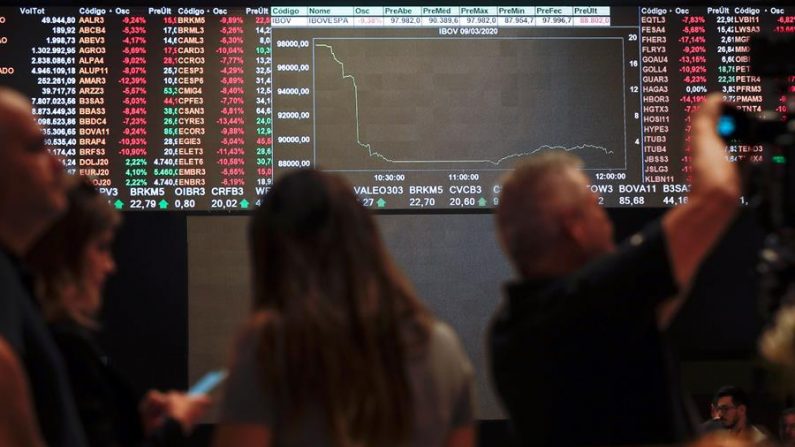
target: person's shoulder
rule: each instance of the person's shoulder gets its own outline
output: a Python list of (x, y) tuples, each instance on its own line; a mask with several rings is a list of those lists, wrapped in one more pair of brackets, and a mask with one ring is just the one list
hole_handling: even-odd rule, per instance
[(431, 324), (430, 328), (429, 345), (429, 353), (431, 357), (431, 361), (435, 363), (439, 366), (443, 364), (448, 368), (460, 370), (468, 374), (472, 368), (469, 358), (457, 334), (451, 326), (444, 322), (435, 319)]
[(765, 441), (773, 438), (773, 436), (765, 427), (758, 425), (751, 425), (751, 433), (752, 431), (751, 437), (753, 442), (757, 443)]
[[(662, 268), (668, 265), (669, 257), (667, 247), (667, 240), (661, 225), (661, 221), (658, 219), (647, 224), (640, 230), (630, 236), (621, 242), (613, 253), (605, 257), (606, 262), (617, 261), (631, 267), (639, 267), (644, 268), (650, 266), (658, 268)], [(651, 260), (655, 259), (661, 261), (658, 263), (650, 263), (642, 262), (643, 259)]]
[(1, 274), (8, 270), (14, 270), (14, 264), (15, 262), (13, 256), (8, 253), (0, 246), (0, 274)]
[(432, 341), (448, 347), (456, 347), (460, 346), (460, 341), (457, 334), (450, 325), (440, 320), (434, 319), (430, 325), (430, 337)]
[(30, 323), (30, 312), (27, 305), (30, 298), (21, 277), (20, 272), (11, 257), (0, 248), (0, 338), (4, 338), (17, 352), (22, 352), (24, 343), (23, 328)]
[(59, 337), (69, 339), (90, 340), (91, 336), (87, 328), (72, 320), (67, 318), (55, 320), (48, 322), (47, 326), (54, 338)]
[(266, 310), (259, 310), (251, 314), (243, 324), (238, 333), (238, 342), (245, 342), (250, 341), (253, 339), (258, 339), (264, 331), (273, 329), (277, 321), (277, 317), (273, 312)]
[(97, 345), (86, 328), (81, 327), (77, 322), (65, 321), (49, 322), (48, 327), (50, 334), (67, 366), (71, 368), (82, 365), (97, 365), (101, 364), (101, 354)]
[(0, 249), (0, 298), (4, 297), (10, 294), (18, 295), (24, 293), (24, 287), (21, 279), (19, 270), (10, 256)]
[(256, 355), (256, 351), (265, 331), (272, 330), (276, 324), (277, 317), (272, 312), (264, 310), (259, 310), (250, 315), (237, 332), (234, 341), (234, 346), (232, 362), (236, 363), (240, 361), (241, 357), (245, 359)]
[(48, 322), (47, 327), (52, 338), (61, 350), (76, 351), (92, 351), (94, 341), (87, 329), (82, 327), (76, 322), (65, 320), (54, 321)]
[[(646, 225), (644, 229), (625, 240), (613, 251), (591, 260), (588, 264), (566, 276), (564, 281), (557, 284), (559, 296), (574, 297), (565, 303), (566, 310), (587, 318), (592, 318), (591, 312), (603, 310), (612, 312), (617, 309), (628, 309), (638, 305), (653, 308), (662, 300), (673, 296), (678, 290), (672, 274), (665, 238), (662, 233), (659, 220)], [(628, 279), (644, 278), (642, 281)], [(572, 313), (566, 313), (566, 318), (570, 317)], [(641, 301), (638, 296), (645, 297)]]

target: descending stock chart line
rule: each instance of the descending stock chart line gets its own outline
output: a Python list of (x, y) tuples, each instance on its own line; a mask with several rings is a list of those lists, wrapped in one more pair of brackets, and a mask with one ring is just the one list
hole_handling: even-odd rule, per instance
[(359, 100), (359, 88), (357, 84), (355, 76), (346, 72), (345, 65), (337, 56), (332, 46), (320, 43), (316, 43), (315, 48), (326, 48), (335, 62), (339, 65), (342, 79), (346, 79), (350, 80), (353, 88), (356, 138), (356, 143), (361, 147), (367, 150), (370, 157), (374, 157), (390, 163), (402, 163), (406, 164), (427, 163), (465, 163), (488, 164), (497, 166), (506, 161), (512, 159), (530, 156), (545, 150), (552, 150), (575, 151), (588, 149), (592, 149), (604, 152), (607, 156), (613, 154), (613, 151), (601, 146), (586, 144), (582, 144), (569, 147), (558, 145), (543, 145), (531, 151), (511, 154), (507, 155), (495, 160), (488, 159), (460, 160), (398, 160), (390, 158), (381, 153), (374, 150), (372, 144), (361, 141), (361, 126)]
[[(586, 169), (624, 169), (626, 165), (625, 134), (623, 111), (614, 114), (616, 125), (612, 135), (617, 137), (605, 143), (605, 138), (598, 138), (590, 141), (587, 135), (595, 132), (583, 132), (584, 136), (579, 141), (557, 144), (528, 144), (526, 132), (519, 130), (510, 130), (516, 135), (512, 146), (502, 154), (483, 154), (479, 153), (461, 154), (457, 151), (453, 153), (435, 153), (436, 157), (431, 159), (424, 157), (400, 157), (392, 155), (396, 151), (383, 148), (384, 144), (374, 142), (364, 134), (363, 130), (368, 124), (368, 118), (372, 115), (364, 112), (362, 90), (367, 87), (365, 76), (360, 76), (357, 70), (352, 69), (345, 56), (339, 54), (339, 44), (332, 45), (330, 40), (341, 40), (350, 45), (350, 41), (398, 41), (409, 42), (417, 40), (428, 41), (437, 41), (441, 39), (401, 39), (377, 38), (375, 39), (322, 39), (323, 43), (314, 38), (313, 47), (314, 77), (324, 77), (326, 84), (342, 81), (346, 84), (327, 87), (338, 91), (347, 90), (347, 100), (342, 98), (335, 102), (336, 107), (346, 103), (350, 114), (350, 144), (362, 149), (362, 153), (367, 154), (368, 159), (391, 165), (399, 165), (409, 168), (427, 166), (427, 170), (431, 170), (442, 165), (446, 168), (493, 170), (508, 170), (512, 168), (511, 162), (547, 151), (557, 151), (576, 152), (586, 160)], [(382, 165), (375, 168), (369, 164), (365, 169), (353, 169), (343, 165), (339, 169), (326, 167), (327, 170), (346, 171), (373, 170), (385, 169)], [(318, 135), (317, 122), (324, 113), (318, 113), (318, 104), (313, 104), (316, 125), (315, 152), (317, 160)], [(544, 128), (553, 127), (556, 123), (543, 116)], [(496, 91), (504, 96), (500, 82), (496, 81)], [(497, 145), (474, 144), (480, 148), (489, 148)], [(613, 147), (621, 147), (623, 154), (617, 154)], [(516, 46), (519, 39), (512, 39), (511, 46)], [(423, 48), (427, 50), (439, 52), (439, 48)], [(619, 53), (623, 59), (623, 41)], [(506, 40), (504, 39), (478, 39), (482, 41), (489, 40)], [(483, 115), (488, 115), (491, 110), (486, 109)], [(430, 122), (422, 122), (423, 125), (432, 126)], [(623, 76), (621, 76), (622, 83), (618, 88), (623, 89)], [(547, 142), (558, 138), (544, 138)], [(441, 125), (445, 125), (444, 119), (440, 118)], [(348, 48), (348, 52), (359, 53)], [(564, 132), (565, 136), (570, 137), (569, 132)], [(623, 92), (619, 91), (618, 94), (623, 98)], [(515, 104), (521, 108), (525, 104)], [(503, 123), (511, 121), (503, 118)], [(528, 147), (533, 148), (528, 150), (520, 149)], [(427, 143), (423, 138), (420, 143)], [(509, 91), (509, 96), (515, 92)], [(556, 133), (562, 133), (557, 128)], [(541, 126), (535, 125), (536, 130)], [(501, 41), (497, 45), (504, 45)], [(403, 96), (398, 94), (399, 100)], [(542, 54), (537, 57), (546, 57)], [(471, 41), (465, 43), (472, 45)], [(443, 60), (439, 63), (445, 65)], [(395, 42), (389, 42), (394, 46)], [(326, 145), (320, 145), (325, 149)]]

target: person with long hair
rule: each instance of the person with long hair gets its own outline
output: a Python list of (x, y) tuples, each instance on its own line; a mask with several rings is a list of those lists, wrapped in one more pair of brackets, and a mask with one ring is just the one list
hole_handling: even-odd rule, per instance
[(433, 317), (388, 255), (372, 216), (356, 199), (352, 186), (340, 177), (314, 170), (300, 170), (284, 176), (264, 198), (249, 227), (255, 311), (238, 340), (227, 384), (214, 446), (328, 446), (341, 447), (438, 446), (461, 447), (474, 445), (473, 369), (453, 330)]
[(35, 288), (51, 332), (64, 360), (82, 424), (90, 447), (157, 445), (178, 445), (208, 407), (209, 399), (205, 396), (188, 396), (183, 393), (150, 391), (143, 397), (137, 395), (118, 371), (103, 362), (103, 355), (92, 334), (99, 326), (96, 317), (102, 303), (102, 292), (107, 276), (116, 270), (111, 247), (121, 216), (94, 187), (87, 178), (79, 178), (77, 183), (68, 193), (69, 209), (33, 247), (27, 257), (27, 263), (36, 275)]

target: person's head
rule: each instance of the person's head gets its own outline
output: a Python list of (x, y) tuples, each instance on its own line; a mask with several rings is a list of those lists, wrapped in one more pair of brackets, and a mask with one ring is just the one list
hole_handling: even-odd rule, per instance
[(747, 422), (748, 401), (746, 393), (738, 387), (734, 386), (724, 386), (719, 389), (714, 396), (712, 402), (712, 410), (717, 416), (726, 428), (736, 431), (745, 429)]
[(779, 421), (779, 431), (780, 439), (784, 444), (785, 447), (791, 447), (795, 446), (795, 407), (791, 407), (782, 411)]
[[(430, 317), (388, 255), (371, 214), (359, 203), (350, 184), (338, 176), (314, 170), (299, 170), (282, 177), (263, 199), (250, 226), (255, 308), (267, 316), (260, 357), (267, 379), (285, 393), (279, 398), (289, 414), (299, 414), (312, 401), (318, 401), (325, 415), (331, 437), (339, 445), (351, 441), (363, 445), (388, 445), (409, 435), (412, 409), (405, 360), (415, 343), (422, 345), (427, 334)], [(406, 327), (413, 336), (407, 337)]]
[(63, 167), (59, 160), (48, 151), (42, 131), (32, 113), (29, 100), (15, 91), (5, 88), (0, 88), (0, 243), (19, 255), (23, 255), (30, 245), (52, 220), (66, 209), (66, 185)]
[(38, 277), (39, 293), (45, 316), (51, 319), (71, 318), (82, 324), (91, 325), (101, 305), (101, 293), (108, 275), (115, 271), (115, 263), (110, 249), (121, 217), (108, 203), (106, 197), (102, 196), (86, 178), (80, 178), (68, 193), (69, 208), (67, 212), (57, 220), (33, 246), (26, 260)]
[(588, 180), (582, 171), (582, 161), (569, 153), (555, 150), (531, 157), (517, 166), (513, 172), (504, 180), (496, 215), (498, 234), (502, 245), (519, 273), (526, 277), (560, 275), (574, 270), (591, 260), (614, 249), (612, 222), (598, 202), (598, 197), (588, 189)]

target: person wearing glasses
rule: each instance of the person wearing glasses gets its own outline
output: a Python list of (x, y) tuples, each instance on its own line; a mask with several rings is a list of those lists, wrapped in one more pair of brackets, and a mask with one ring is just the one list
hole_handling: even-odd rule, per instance
[(723, 426), (733, 434), (751, 441), (756, 444), (765, 442), (768, 438), (767, 432), (764, 428), (750, 424), (748, 417), (748, 399), (746, 394), (741, 388), (734, 386), (723, 386), (718, 390), (713, 398), (711, 405), (711, 412), (714, 420), (720, 421)]

